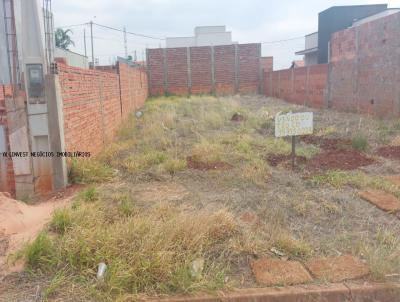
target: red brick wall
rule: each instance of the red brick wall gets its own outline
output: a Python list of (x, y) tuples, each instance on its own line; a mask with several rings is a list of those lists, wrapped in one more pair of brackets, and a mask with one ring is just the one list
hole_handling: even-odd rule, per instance
[(212, 82), (211, 59), (211, 47), (191, 47), (190, 50), (191, 76), (191, 93), (196, 94), (201, 94), (203, 93), (208, 94), (212, 93)]
[(238, 79), (239, 83), (238, 92), (243, 93), (258, 93), (259, 91), (261, 68), (261, 64), (260, 60), (261, 54), (261, 44), (238, 44), (238, 56), (239, 70)]
[(147, 79), (145, 71), (141, 68), (133, 68), (123, 64), (119, 65), (119, 74), (94, 70), (84, 69), (68, 66), (63, 64), (59, 64), (59, 78), (62, 92), (63, 102), (64, 124), (65, 142), (67, 151), (81, 151), (90, 152), (94, 154), (98, 153), (103, 147), (105, 143), (113, 139), (117, 129), (121, 122), (129, 113), (143, 105), (144, 101), (147, 97)]
[(261, 68), (264, 72), (268, 72), (273, 71), (273, 57), (271, 56), (269, 57), (262, 57), (260, 58), (261, 62)]
[(225, 46), (214, 46), (215, 78), (215, 86), (216, 94), (221, 95), (231, 95), (236, 92), (235, 85), (235, 50), (234, 45), (229, 45)]
[(151, 49), (147, 50), (147, 61), (149, 80), (150, 89), (149, 93), (153, 96), (162, 95), (164, 94), (164, 58), (163, 54), (164, 50), (160, 48), (158, 49)]
[(168, 84), (167, 93), (177, 95), (188, 95), (188, 71), (187, 52), (187, 48), (167, 48), (166, 51), (166, 62), (167, 84)]
[(289, 102), (302, 105), (307, 105), (311, 107), (320, 108), (325, 106), (325, 98), (327, 90), (328, 66), (327, 64), (321, 64), (306, 67), (302, 67), (291, 69), (282, 70), (264, 73), (264, 94), (268, 96), (272, 96), (283, 99)]
[(147, 75), (146, 71), (144, 67), (138, 67), (132, 68), (125, 64), (118, 64), (118, 70), (120, 77), (120, 87), (122, 110), (122, 119), (126, 118), (130, 113), (143, 106), (146, 99), (148, 95), (148, 86)]
[(379, 116), (400, 116), (400, 74), (399, 70), (400, 62), (399, 46), (400, 42), (400, 12), (386, 17), (332, 34), (331, 45), (331, 62), (329, 103), (332, 108), (349, 111), (373, 114)]
[[(7, 116), (5, 102), (5, 96), (12, 96), (12, 90), (10, 86), (6, 86), (0, 85), (0, 125), (5, 126), (6, 145), (8, 150), (6, 151), (10, 151), (9, 144), (8, 136), (9, 136), (7, 125)], [(6, 162), (6, 178), (3, 183), (0, 180), (0, 192), (8, 192), (15, 196), (15, 183), (13, 165), (11, 158), (7, 158), (5, 162)], [(0, 153), (0, 157), (2, 156)]]
[[(259, 91), (261, 71), (260, 66), (261, 47), (260, 44), (240, 44), (236, 45), (232, 45), (209, 47), (211, 46), (185, 48), (151, 49), (147, 50), (147, 56), (150, 90), (150, 95), (161, 95), (167, 93), (179, 95), (206, 93), (210, 93), (214, 91), (217, 94), (233, 94), (237, 92), (244, 93), (256, 93)], [(212, 80), (213, 64), (214, 61), (214, 85)], [(190, 56), (188, 65), (188, 50)], [(237, 59), (234, 58), (237, 51)]]

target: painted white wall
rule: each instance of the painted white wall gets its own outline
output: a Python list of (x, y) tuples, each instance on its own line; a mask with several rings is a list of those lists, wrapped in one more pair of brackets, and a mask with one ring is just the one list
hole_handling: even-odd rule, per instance
[(318, 64), (318, 52), (315, 52), (311, 53), (304, 55), (304, 58), (305, 66), (315, 65)]
[(201, 46), (220, 45), (228, 45), (232, 44), (232, 41), (231, 32), (219, 32), (217, 33), (207, 33), (197, 34), (196, 37), (196, 46)]
[(195, 37), (167, 37), (166, 40), (166, 46), (167, 48), (184, 47), (191, 47), (196, 46), (196, 41)]
[(88, 58), (82, 55), (66, 50), (56, 47), (54, 53), (54, 57), (57, 58), (65, 58), (67, 62), (68, 65), (75, 67), (85, 68), (89, 68)]
[(226, 32), (226, 27), (224, 26), (196, 26), (194, 30), (194, 34), (196, 35), (210, 33), (217, 33)]
[(305, 36), (305, 50), (310, 49), (318, 47), (318, 32)]
[(199, 26), (194, 29), (195, 37), (166, 37), (166, 48), (181, 47), (206, 46), (225, 45), (229, 45), (234, 44), (232, 41), (232, 32), (226, 32), (226, 26)]

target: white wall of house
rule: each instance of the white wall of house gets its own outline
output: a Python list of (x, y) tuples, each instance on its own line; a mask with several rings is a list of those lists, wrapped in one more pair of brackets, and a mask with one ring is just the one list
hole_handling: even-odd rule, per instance
[(305, 66), (315, 65), (318, 64), (318, 52), (315, 52), (311, 53), (304, 55), (304, 58)]
[(305, 36), (305, 50), (310, 49), (318, 47), (318, 32), (316, 32)]
[(194, 29), (194, 36), (190, 37), (166, 37), (166, 48), (183, 47), (205, 46), (220, 45), (229, 45), (233, 44), (232, 40), (232, 36), (231, 32), (227, 32), (225, 26), (199, 26)]
[(67, 62), (68, 65), (75, 67), (85, 68), (89, 68), (88, 58), (83, 55), (56, 47), (55, 49), (54, 56), (56, 58), (65, 58)]

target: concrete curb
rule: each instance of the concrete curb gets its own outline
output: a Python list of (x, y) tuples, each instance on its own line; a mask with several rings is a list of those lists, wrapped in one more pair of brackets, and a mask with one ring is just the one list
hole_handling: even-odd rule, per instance
[(366, 283), (362, 284), (352, 283), (337, 283), (326, 285), (314, 285), (292, 286), (277, 288), (261, 288), (239, 289), (229, 292), (220, 292), (214, 295), (208, 294), (198, 294), (191, 296), (178, 296), (146, 299), (146, 301), (183, 302), (271, 302), (400, 302), (400, 283)]

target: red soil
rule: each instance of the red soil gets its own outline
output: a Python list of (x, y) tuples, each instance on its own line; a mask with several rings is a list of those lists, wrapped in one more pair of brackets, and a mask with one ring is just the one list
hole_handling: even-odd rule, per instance
[[(267, 156), (267, 160), (270, 165), (274, 167), (275, 167), (282, 163), (290, 163), (291, 161), (291, 155), (272, 154), (271, 154)], [(307, 159), (305, 157), (301, 156), (296, 156), (296, 164), (302, 164), (306, 163)]]
[(318, 145), (321, 149), (328, 150), (344, 149), (345, 148), (351, 146), (351, 141), (347, 139), (331, 138), (327, 138), (311, 135), (307, 136), (305, 136), (301, 138), (302, 141), (308, 144)]
[(194, 158), (188, 155), (187, 160), (187, 164), (188, 168), (192, 169), (203, 170), (201, 171), (214, 170), (228, 170), (232, 168), (233, 168), (233, 166), (225, 162), (218, 161), (212, 162), (204, 162), (192, 159)]
[(380, 156), (383, 157), (387, 158), (400, 160), (400, 146), (386, 146), (379, 148), (376, 153)]
[(337, 170), (353, 170), (363, 166), (366, 166), (374, 163), (374, 160), (370, 158), (355, 150), (344, 150), (346, 149), (340, 150), (339, 149), (323, 152), (317, 155), (308, 161), (306, 168), (311, 171)]

